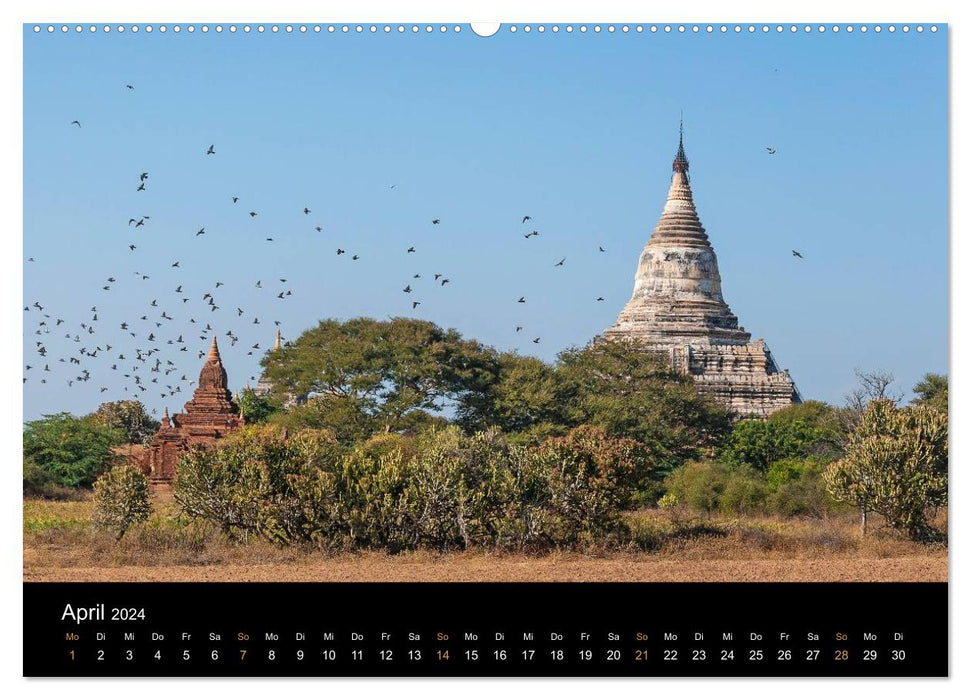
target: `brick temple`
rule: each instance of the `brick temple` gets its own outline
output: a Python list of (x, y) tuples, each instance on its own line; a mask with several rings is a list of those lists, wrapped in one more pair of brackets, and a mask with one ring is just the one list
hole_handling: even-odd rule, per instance
[(170, 417), (166, 407), (159, 429), (146, 451), (139, 456), (138, 465), (153, 483), (168, 483), (174, 478), (179, 460), (183, 453), (194, 446), (210, 444), (246, 423), (228, 388), (227, 374), (222, 364), (216, 339), (214, 336), (207, 359), (200, 373), (198, 385), (191, 400), (185, 404), (183, 412), (174, 414)]
[(777, 410), (802, 400), (787, 370), (780, 370), (763, 339), (751, 341), (751, 335), (740, 325), (723, 297), (717, 258), (696, 212), (682, 136), (673, 164), (673, 176), (663, 212), (640, 257), (631, 298), (619, 315), (614, 325), (602, 334), (607, 339), (636, 339), (667, 358), (673, 368), (691, 376), (701, 391), (712, 396), (740, 417), (764, 417)]

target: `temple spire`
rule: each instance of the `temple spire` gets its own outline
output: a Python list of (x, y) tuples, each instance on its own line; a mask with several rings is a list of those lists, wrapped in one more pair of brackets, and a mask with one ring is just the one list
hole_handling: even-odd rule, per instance
[(683, 173), (686, 177), (689, 169), (689, 163), (684, 152), (683, 139), (683, 120), (681, 120), (679, 128), (679, 144), (677, 153), (673, 162), (673, 171), (679, 173)]
[(282, 339), (280, 329), (276, 329), (274, 350), (277, 351), (282, 348)]
[(162, 427), (170, 427), (170, 420), (169, 413), (167, 407), (164, 408), (163, 416), (161, 422)]
[(216, 337), (214, 334), (211, 344), (208, 355), (208, 359), (211, 360), (221, 361)]

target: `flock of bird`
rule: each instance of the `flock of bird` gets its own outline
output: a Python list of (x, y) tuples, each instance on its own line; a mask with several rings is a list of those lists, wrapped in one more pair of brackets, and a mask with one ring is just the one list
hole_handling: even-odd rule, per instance
[[(205, 350), (194, 348), (197, 338), (205, 348), (214, 333), (232, 347), (245, 342), (248, 356), (259, 355), (266, 350), (260, 341), (272, 336), (258, 329), (266, 324), (258, 316), (236, 304), (222, 280), (175, 282), (167, 296), (155, 296), (143, 306), (134, 301), (126, 307), (128, 316), (112, 323), (100, 316), (97, 302), (91, 306), (86, 319), (72, 319), (38, 299), (25, 304), (25, 333), (34, 333), (34, 357), (26, 360), (23, 382), (34, 381), (44, 384), (59, 382), (68, 389), (95, 384), (99, 395), (111, 391), (110, 398), (137, 398), (153, 406), (181, 396), (180, 404), (190, 396)], [(294, 295), (287, 278), (253, 280), (253, 289), (278, 302), (287, 300)], [(152, 214), (140, 214), (128, 217), (129, 241), (125, 243), (128, 253), (137, 257), (140, 243), (130, 237), (152, 227)], [(135, 282), (145, 282), (162, 273), (160, 266), (179, 271), (182, 261), (161, 262), (156, 258), (130, 273)], [(415, 297), (422, 272), (412, 272), (402, 291), (412, 312), (424, 303)], [(136, 194), (149, 192), (152, 180), (151, 171), (141, 171), (131, 184)], [(525, 241), (540, 236), (529, 214), (520, 216)], [(103, 279), (100, 290), (102, 294), (115, 294), (120, 277), (112, 274)], [(444, 272), (434, 272), (431, 280), (435, 288), (445, 289), (452, 281)], [(358, 262), (362, 255), (337, 246), (335, 254)], [(202, 158), (218, 158), (215, 142), (199, 150)], [(243, 207), (244, 216), (254, 220), (259, 214), (258, 210)], [(228, 206), (237, 207), (241, 201), (238, 195), (227, 196)], [(418, 254), (418, 246), (412, 245), (405, 250), (406, 257)], [(527, 304), (526, 296), (520, 295), (509, 303)], [(441, 217), (430, 218), (431, 227), (442, 226)], [(194, 232), (196, 238), (207, 235), (205, 225)], [(568, 260), (564, 257), (551, 264), (562, 269)], [(81, 120), (73, 120), (68, 125), (82, 130)], [(309, 205), (302, 208), (304, 217), (313, 214)], [(517, 334), (525, 330), (524, 325), (515, 325)], [(279, 329), (282, 321), (273, 319), (272, 324)], [(322, 224), (312, 226), (319, 233), (323, 232)], [(535, 336), (531, 342), (538, 345), (542, 338)], [(33, 256), (26, 259), (31, 265), (37, 262)], [(271, 244), (275, 239), (268, 235), (264, 240)], [(606, 252), (603, 246), (597, 246), (600, 253)]]
[[(59, 382), (67, 389), (95, 383), (100, 395), (112, 391), (111, 398), (137, 398), (154, 407), (180, 396), (179, 405), (191, 394), (205, 350), (192, 348), (198, 339), (205, 348), (214, 333), (233, 347), (242, 342), (248, 356), (259, 356), (267, 349), (261, 344), (273, 336), (260, 328), (270, 324), (260, 320), (258, 313), (244, 309), (222, 281), (175, 281), (166, 297), (154, 297), (144, 305), (128, 304), (128, 317), (110, 322), (99, 316), (98, 303), (93, 304), (84, 320), (68, 318), (38, 299), (25, 304), (25, 333), (34, 333), (34, 357), (27, 360), (23, 382)], [(252, 280), (252, 289), (272, 303), (286, 302), (295, 294), (286, 277)], [(155, 258), (127, 274), (137, 282), (144, 282), (162, 273), (158, 266), (181, 271), (181, 260), (160, 262)], [(412, 272), (401, 290), (412, 312), (424, 302), (416, 297), (422, 272)], [(127, 225), (132, 235), (153, 224), (149, 213), (129, 217)], [(526, 242), (541, 236), (528, 213), (518, 218)], [(149, 191), (152, 180), (150, 171), (141, 171), (132, 183), (135, 194)], [(100, 293), (113, 294), (120, 278), (112, 275), (103, 279)], [(444, 272), (433, 273), (433, 287), (442, 290), (452, 282)], [(214, 142), (200, 149), (200, 158), (219, 158)], [(336, 254), (358, 262), (362, 255), (337, 246)], [(260, 212), (243, 205), (240, 216), (256, 219)], [(130, 240), (125, 244), (130, 255), (138, 256), (139, 244)], [(239, 195), (227, 195), (227, 206), (235, 208), (241, 204)], [(510, 304), (527, 305), (526, 295), (510, 298)], [(417, 246), (411, 245), (404, 251), (405, 259), (418, 254)], [(567, 263), (566, 256), (551, 263), (554, 268), (563, 268)], [(208, 234), (204, 225), (194, 232), (195, 239)], [(430, 218), (431, 227), (442, 226), (441, 218)], [(81, 120), (73, 120), (68, 124), (82, 130)], [(304, 205), (302, 215), (309, 217), (313, 209)], [(312, 225), (316, 233), (324, 232), (320, 223)], [(515, 325), (516, 334), (525, 331), (525, 325)], [(542, 337), (534, 336), (530, 342), (539, 344)], [(607, 253), (603, 245), (597, 245), (598, 253)], [(279, 329), (282, 321), (273, 319), (272, 324)], [(767, 147), (768, 155), (775, 155), (776, 149)], [(273, 236), (265, 236), (266, 243), (274, 243)], [(794, 257), (804, 257), (796, 250), (791, 251)], [(35, 257), (29, 257), (27, 263), (36, 263)]]

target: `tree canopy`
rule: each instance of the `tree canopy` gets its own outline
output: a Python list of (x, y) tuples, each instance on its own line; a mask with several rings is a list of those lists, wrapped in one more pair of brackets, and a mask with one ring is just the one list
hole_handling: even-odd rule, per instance
[(25, 463), (32, 463), (58, 485), (73, 488), (90, 488), (98, 476), (109, 469), (116, 461), (112, 448), (124, 442), (125, 436), (121, 429), (107, 426), (89, 417), (79, 418), (68, 413), (44, 415), (41, 419), (27, 423), (23, 435), (23, 455)]
[(948, 377), (944, 375), (928, 373), (915, 386), (913, 390), (916, 396), (912, 404), (929, 406), (945, 413), (948, 413)]
[(867, 513), (874, 512), (883, 515), (889, 527), (895, 532), (917, 540), (931, 539), (937, 535), (927, 523), (926, 510), (947, 504), (948, 430), (946, 413), (926, 406), (896, 408), (890, 399), (877, 399), (870, 402), (850, 439), (846, 455), (828, 468), (825, 475), (830, 491), (836, 499), (857, 506), (861, 513), (861, 528), (865, 534)]
[(102, 403), (96, 411), (90, 415), (92, 420), (107, 427), (121, 430), (127, 442), (134, 444), (145, 444), (150, 441), (159, 427), (159, 422), (150, 416), (141, 402), (137, 400), (121, 400)]
[(445, 330), (428, 321), (400, 318), (384, 321), (357, 317), (347, 321), (325, 320), (301, 335), (295, 342), (263, 358), (264, 376), (273, 386), (274, 396), (282, 403), (305, 397), (318, 400), (317, 410), (340, 415), (342, 420), (365, 424), (375, 431), (392, 432), (408, 425), (411, 413), (433, 413), (463, 401), (474, 405), (476, 393), (495, 380), (497, 362), (495, 352), (477, 342), (466, 340), (454, 329)]

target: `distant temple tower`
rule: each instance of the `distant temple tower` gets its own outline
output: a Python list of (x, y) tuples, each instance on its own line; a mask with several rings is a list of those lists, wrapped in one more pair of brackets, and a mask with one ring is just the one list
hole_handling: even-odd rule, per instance
[(214, 336), (207, 359), (200, 373), (198, 385), (191, 400), (185, 406), (182, 413), (173, 414), (170, 418), (166, 407), (159, 430), (145, 453), (140, 456), (139, 466), (153, 482), (169, 482), (175, 475), (179, 459), (184, 452), (193, 446), (210, 444), (244, 424), (244, 420), (228, 389), (227, 374), (222, 364), (216, 340)]
[[(266, 377), (265, 370), (253, 391), (257, 396), (268, 397), (272, 395), (275, 388), (273, 382)], [(303, 395), (296, 395), (288, 393), (283, 398), (283, 405), (286, 409), (296, 405), (301, 405), (307, 402), (309, 396)], [(282, 350), (283, 346), (281, 332), (277, 328), (274, 346), (270, 354), (270, 357)]]
[[(271, 395), (273, 390), (273, 383), (267, 379), (264, 373), (260, 378), (255, 389), (253, 390), (256, 395), (266, 397)], [(282, 338), (280, 330), (276, 330), (273, 352), (278, 352), (282, 347)]]
[(741, 417), (764, 417), (777, 410), (802, 400), (787, 370), (779, 370), (763, 339), (753, 342), (723, 298), (717, 259), (696, 213), (689, 177), (689, 163), (685, 155), (682, 135), (673, 165), (673, 175), (667, 199), (661, 217), (640, 257), (632, 296), (618, 317), (616, 323), (602, 334), (608, 339), (634, 339), (667, 356), (673, 368), (692, 376), (701, 391), (710, 395)]

